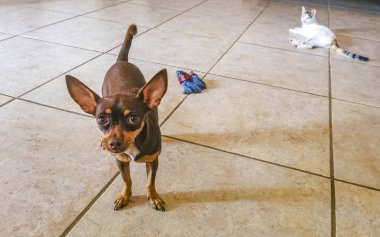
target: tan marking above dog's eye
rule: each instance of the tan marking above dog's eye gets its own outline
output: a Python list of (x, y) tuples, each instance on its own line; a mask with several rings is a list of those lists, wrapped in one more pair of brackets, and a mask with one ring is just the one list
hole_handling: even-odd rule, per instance
[(124, 111), (124, 116), (126, 116), (127, 117), (131, 111), (127, 109)]
[(112, 114), (112, 110), (109, 108), (108, 107), (105, 111), (106, 114)]

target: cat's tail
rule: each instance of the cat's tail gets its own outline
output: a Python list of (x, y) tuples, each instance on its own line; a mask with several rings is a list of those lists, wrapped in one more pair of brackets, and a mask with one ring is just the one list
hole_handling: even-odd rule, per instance
[(369, 58), (358, 54), (353, 53), (349, 51), (344, 50), (341, 48), (339, 46), (336, 40), (335, 40), (332, 46), (332, 47), (337, 53), (338, 54), (351, 58), (355, 60), (365, 61), (369, 61)]

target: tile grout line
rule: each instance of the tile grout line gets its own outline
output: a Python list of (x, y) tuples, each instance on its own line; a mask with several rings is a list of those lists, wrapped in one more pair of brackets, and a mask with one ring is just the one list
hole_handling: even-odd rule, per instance
[(371, 39), (367, 38), (365, 38), (358, 36), (347, 34), (342, 33), (338, 34), (335, 35), (339, 36), (343, 36), (346, 37), (355, 38), (368, 41), (380, 42), (380, 40)]
[(328, 98), (328, 96), (317, 94), (309, 92), (303, 91), (298, 90), (284, 87), (273, 85), (268, 84), (255, 81), (251, 81), (244, 79), (237, 78), (228, 76), (221, 75), (216, 73), (208, 73), (211, 75), (222, 77), (233, 80), (236, 80), (249, 83), (260, 85), (272, 88), (280, 89), (289, 91), (294, 92), (305, 94), (309, 95), (316, 96), (324, 98)]
[(214, 147), (199, 143), (175, 137), (168, 135), (162, 135), (163, 137), (175, 140), (194, 145), (198, 146), (217, 151), (224, 153), (241, 157), (247, 159), (253, 160), (258, 162), (265, 163), (271, 165), (288, 169), (293, 170), (311, 175), (323, 178), (330, 179), (330, 177), (321, 174), (315, 173), (297, 168), (269, 161), (254, 157), (234, 152), (229, 151)]
[(356, 183), (355, 183), (348, 181), (339, 179), (335, 179), (333, 180), (337, 181), (347, 184), (351, 185), (356, 186), (367, 189), (374, 191), (376, 191), (380, 192), (380, 188), (372, 187)]
[(60, 236), (61, 237), (63, 237), (67, 235), (75, 226), (87, 212), (93, 205), (102, 195), (108, 188), (118, 176), (120, 172), (118, 170), (113, 176), (99, 192), (90, 202), (78, 215), (71, 223), (63, 232)]
[[(319, 57), (326, 58), (329, 56), (324, 56), (324, 55), (308, 53), (301, 51), (286, 49), (278, 47), (274, 47), (266, 45), (256, 43), (252, 43), (241, 41), (236, 42), (239, 43), (248, 45), (252, 45), (261, 47), (266, 48), (279, 50), (283, 51), (296, 53), (298, 54), (302, 54), (306, 55)], [(312, 50), (311, 48), (310, 50)]]
[[(34, 31), (51, 26), (62, 22), (66, 21), (83, 16), (84, 16), (91, 13), (98, 11), (114, 6), (121, 4), (123, 2), (120, 2), (115, 4), (101, 8), (95, 10), (80, 14), (76, 15), (72, 14), (73, 16), (56, 22), (52, 23), (30, 30), (14, 35), (16, 36), (20, 36), (27, 33)], [(42, 9), (42, 10), (49, 11), (51, 10)], [(70, 13), (66, 13), (67, 15), (71, 15)], [(40, 7), (39, 9), (41, 9)]]
[[(336, 237), (336, 204), (335, 181), (335, 172), (334, 161), (333, 138), (333, 124), (332, 97), (332, 86), (331, 63), (331, 52), (329, 49), (328, 56), (328, 83), (329, 89), (328, 87), (329, 95), (329, 133), (330, 167), (330, 188), (331, 196), (330, 194), (331, 202), (331, 237)], [(327, 9), (328, 11), (328, 27), (330, 27), (330, 2), (328, 1)]]
[(48, 80), (33, 88), (16, 97), (16, 99), (18, 99), (23, 96), (45, 85), (59, 78), (65, 74), (71, 72), (71, 71), (76, 69), (84, 65), (85, 64), (90, 62), (95, 59), (100, 57), (101, 56), (105, 54), (106, 53), (102, 53), (74, 67)]
[(62, 46), (78, 49), (82, 50), (87, 51), (98, 53), (104, 53), (104, 52), (92, 49), (79, 47), (77, 46), (65, 44), (57, 42), (46, 40), (38, 38), (35, 38), (31, 36), (23, 35), (18, 35), (17, 37), (33, 40), (43, 42), (52, 44)]
[(176, 106), (163, 120), (160, 124), (159, 126), (162, 127), (166, 122), (175, 112), (178, 108), (182, 105), (189, 95), (186, 95)]
[[(203, 74), (205, 74), (208, 72), (201, 71), (201, 70), (188, 68), (181, 66), (177, 66), (164, 63), (160, 63), (152, 61), (151, 61), (144, 59), (140, 59), (132, 57), (128, 57), (131, 59), (135, 60), (149, 63), (159, 65), (175, 68), (179, 68), (188, 70), (192, 70)], [(108, 55), (118, 56), (116, 54), (108, 53)]]
[[(201, 2), (181, 12), (180, 12), (172, 17), (168, 19), (153, 27), (152, 27), (145, 31), (133, 38), (136, 38), (154, 29), (155, 29), (171, 20), (179, 16), (196, 7), (209, 0), (205, 0)], [(120, 44), (116, 46), (107, 51), (106, 53), (108, 53), (113, 50), (121, 46), (123, 44)], [(110, 54), (112, 54), (111, 52)]]
[(379, 106), (367, 104), (362, 103), (358, 102), (351, 101), (343, 99), (336, 98), (332, 97), (332, 100), (335, 100), (349, 103), (359, 105), (368, 107), (378, 109), (380, 109), (380, 104)]
[[(340, 9), (351, 10), (355, 10), (361, 12), (373, 14), (377, 14), (379, 13), (378, 11), (374, 11), (358, 8), (347, 6), (332, 5), (331, 8), (332, 9), (334, 10), (334, 8)], [(328, 0), (328, 5), (330, 8), (330, 0)]]
[(49, 108), (57, 110), (63, 112), (65, 112), (81, 116), (89, 118), (93, 118), (93, 116), (88, 115), (73, 111), (57, 107), (52, 106), (45, 104), (44, 104), (34, 101), (22, 98), (15, 98), (15, 100), (20, 100), (26, 102), (27, 102), (38, 105)]

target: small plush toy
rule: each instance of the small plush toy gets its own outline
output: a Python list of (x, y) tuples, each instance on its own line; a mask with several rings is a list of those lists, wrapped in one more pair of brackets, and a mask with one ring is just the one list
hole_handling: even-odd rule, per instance
[(180, 70), (177, 70), (176, 73), (179, 83), (183, 86), (184, 90), (183, 92), (184, 94), (199, 93), (204, 89), (206, 89), (206, 85), (204, 81), (199, 78), (197, 74), (196, 74), (192, 71), (188, 74)]

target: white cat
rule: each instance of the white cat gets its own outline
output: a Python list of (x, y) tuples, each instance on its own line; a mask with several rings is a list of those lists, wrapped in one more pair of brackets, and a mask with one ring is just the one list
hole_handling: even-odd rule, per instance
[(316, 10), (307, 11), (303, 5), (302, 10), (301, 18), (302, 28), (297, 27), (292, 29), (289, 29), (289, 33), (292, 38), (290, 40), (292, 46), (299, 48), (309, 48), (309, 49), (318, 47), (325, 48), (331, 48), (335, 50), (339, 54), (349, 57), (353, 59), (364, 61), (370, 60), (366, 57), (346, 51), (342, 49), (338, 46), (335, 34), (327, 27), (319, 24), (316, 19)]

